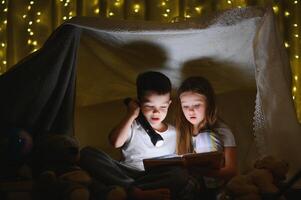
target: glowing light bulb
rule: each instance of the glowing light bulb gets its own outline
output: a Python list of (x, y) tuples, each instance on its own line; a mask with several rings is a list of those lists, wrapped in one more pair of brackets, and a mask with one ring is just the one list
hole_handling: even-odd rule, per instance
[(39, 22), (42, 20), (38, 19), (36, 21), (37, 23), (41, 23)]
[(227, 1), (228, 4), (232, 4), (232, 1), (230, 0)]
[(109, 12), (109, 16), (113, 16), (115, 14), (113, 12)]
[(294, 77), (295, 81), (298, 81), (298, 76), (296, 74)]
[(29, 28), (26, 30), (29, 32), (31, 32), (31, 29)]
[(64, 6), (67, 7), (68, 5), (68, 3), (65, 3)]
[(29, 46), (32, 42), (32, 40), (28, 39), (27, 43)]
[(202, 7), (200, 5), (199, 7), (195, 7), (195, 10), (199, 13), (201, 13), (202, 9)]
[(5, 47), (5, 43), (1, 43), (1, 46), (4, 47)]
[(294, 4), (298, 4), (298, 1), (296, 0), (294, 2)]
[(31, 8), (30, 4), (27, 8), (29, 11)]
[(99, 14), (100, 11), (99, 8), (96, 8), (94, 11), (94, 13)]
[(290, 47), (289, 43), (287, 42), (284, 43), (284, 44), (286, 48)]
[(295, 96), (291, 97), (294, 99), (292, 100), (295, 100)]
[(169, 13), (170, 11), (170, 9), (166, 9), (166, 12)]
[(5, 1), (3, 0), (2, 3), (3, 4), (5, 4)]
[(70, 10), (69, 15), (72, 15), (74, 13), (71, 11)]
[(68, 18), (65, 16), (64, 15), (63, 20), (66, 20)]
[(7, 12), (8, 9), (6, 8), (2, 11)]
[(33, 41), (32, 43), (35, 47), (37, 45), (37, 41)]
[(22, 17), (24, 19), (28, 16), (24, 14)]
[(294, 27), (298, 27), (298, 24), (293, 24)]
[(31, 36), (35, 34), (32, 32), (29, 33)]
[(33, 5), (34, 3), (34, 1), (30, 1), (30, 5)]
[(168, 17), (168, 14), (166, 13), (163, 14), (164, 17)]
[(30, 20), (28, 24), (31, 25), (34, 23), (31, 21)]
[(299, 55), (295, 55), (295, 58), (298, 59), (299, 59)]
[(297, 91), (297, 87), (295, 85), (293, 88), (293, 92), (296, 92)]
[(7, 20), (3, 20), (5, 21), (2, 23), (7, 24)]
[(279, 11), (279, 7), (277, 6), (273, 6), (273, 10), (275, 14), (276, 12), (276, 15)]
[(37, 15), (40, 16), (41, 14), (41, 12), (37, 12)]
[(184, 16), (187, 18), (191, 18), (191, 16), (189, 15)]
[(166, 4), (166, 2), (164, 1), (160, 4), (163, 6), (167, 5)]
[(291, 14), (287, 11), (284, 12), (286, 13), (284, 13), (286, 17), (287, 17)]
[(4, 60), (2, 63), (5, 65), (8, 63)]
[(300, 36), (297, 34), (293, 35), (297, 38)]
[(135, 4), (134, 7), (134, 12), (138, 13), (140, 9), (140, 5), (139, 4)]

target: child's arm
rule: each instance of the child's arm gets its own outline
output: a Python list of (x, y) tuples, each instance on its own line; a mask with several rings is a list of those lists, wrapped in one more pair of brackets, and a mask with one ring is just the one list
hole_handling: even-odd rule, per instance
[(237, 158), (236, 147), (225, 147), (224, 149), (225, 159), (225, 163), (224, 167), (219, 169), (220, 170), (204, 170), (201, 174), (206, 176), (213, 177), (222, 178), (220, 179), (228, 180), (230, 179), (237, 174)]
[(133, 100), (131, 100), (128, 105), (127, 113), (126, 115), (114, 129), (110, 132), (109, 136), (109, 140), (113, 147), (114, 146), (115, 148), (119, 148), (123, 146), (128, 137), (133, 121), (137, 118), (139, 114), (140, 108), (137, 102)]

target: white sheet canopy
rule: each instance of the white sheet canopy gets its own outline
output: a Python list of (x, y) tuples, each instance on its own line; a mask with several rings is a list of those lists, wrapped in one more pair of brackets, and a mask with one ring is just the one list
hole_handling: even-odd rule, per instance
[(291, 168), (291, 173), (301, 168), (301, 157), (297, 156), (301, 149), (301, 127), (297, 120), (291, 95), (291, 73), (288, 59), (277, 30), (272, 9), (246, 8), (229, 10), (204, 19), (196, 19), (189, 21), (167, 24), (152, 22), (116, 21), (97, 18), (75, 18), (67, 23), (78, 27), (82, 29), (77, 65), (77, 86), (76, 134), (83, 145), (94, 145), (110, 151), (107, 140), (107, 134), (112, 127), (123, 115), (125, 110), (121, 100), (128, 96), (135, 97), (135, 79), (138, 73), (147, 70), (161, 71), (171, 79), (175, 90), (184, 78), (193, 75), (200, 75), (209, 79), (217, 92), (220, 115), (229, 125), (233, 130), (238, 145), (239, 163), (242, 170), (248, 168), (254, 158), (258, 155), (271, 154), (289, 161)]

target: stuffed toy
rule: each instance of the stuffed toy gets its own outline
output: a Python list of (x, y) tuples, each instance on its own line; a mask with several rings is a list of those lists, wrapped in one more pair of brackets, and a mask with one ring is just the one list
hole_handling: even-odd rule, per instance
[(23, 129), (14, 127), (0, 127), (0, 156), (1, 160), (0, 171), (0, 180), (28, 179), (32, 179), (32, 171), (30, 165), (30, 156), (32, 151), (33, 145), (33, 141), (32, 137), (29, 132)]
[(80, 158), (79, 143), (74, 137), (63, 135), (51, 134), (41, 137), (39, 140), (36, 151), (36, 158), (39, 162), (40, 174), (34, 187), (34, 199), (41, 199), (74, 200), (109, 199), (114, 195), (113, 199), (120, 200), (126, 199), (126, 194), (124, 188), (106, 186), (100, 182), (92, 178), (89, 173), (79, 167), (78, 162)]
[(230, 180), (226, 186), (226, 193), (235, 199), (240, 200), (259, 200), (268, 194), (276, 194), (279, 190), (279, 186), (281, 182), (285, 180), (288, 169), (288, 164), (282, 160), (278, 160), (271, 156), (266, 156), (261, 159), (257, 160), (254, 165), (254, 169), (253, 169), (248, 173), (244, 175), (238, 175), (234, 177)]

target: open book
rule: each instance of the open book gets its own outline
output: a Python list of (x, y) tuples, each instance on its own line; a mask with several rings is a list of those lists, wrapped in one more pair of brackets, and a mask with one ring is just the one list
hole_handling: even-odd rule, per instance
[(197, 153), (191, 153), (187, 154), (179, 155), (174, 154), (165, 156), (158, 157), (146, 159), (143, 160), (143, 162), (145, 170), (148, 170), (156, 167), (167, 166), (174, 166), (193, 167), (197, 167), (208, 168), (217, 169), (221, 167), (223, 162), (223, 152), (217, 151), (213, 151), (215, 152)]

